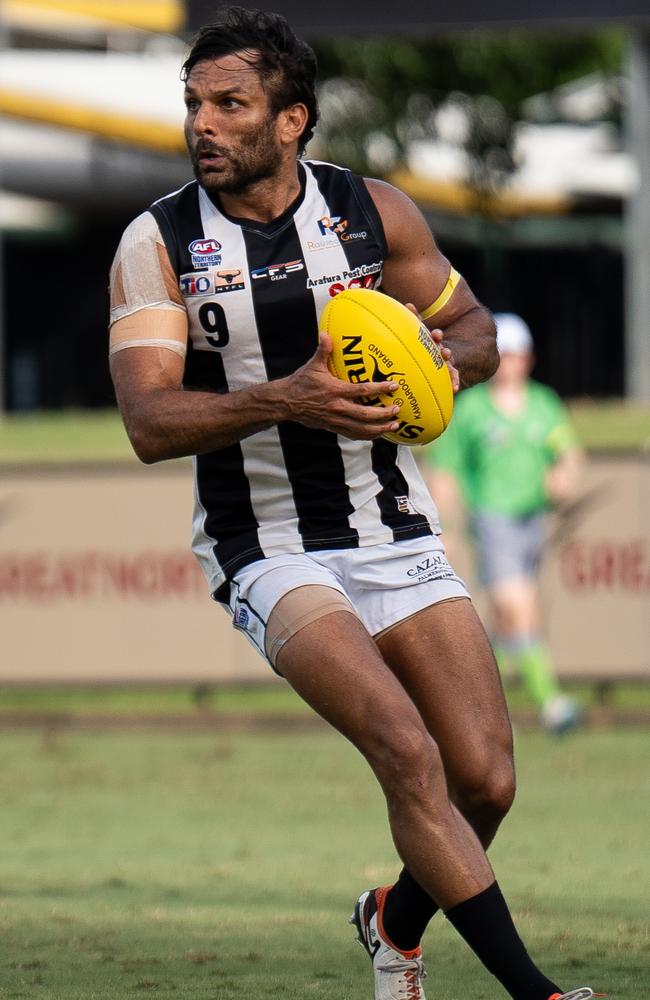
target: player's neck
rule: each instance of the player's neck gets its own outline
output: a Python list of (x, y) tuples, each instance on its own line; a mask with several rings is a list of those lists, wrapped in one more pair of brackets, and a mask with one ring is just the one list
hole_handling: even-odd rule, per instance
[(291, 164), (287, 164), (275, 175), (253, 184), (244, 191), (238, 194), (219, 193), (219, 198), (225, 212), (233, 217), (258, 221), (264, 223), (270, 222), (282, 215), (285, 211), (299, 195), (301, 186), (298, 170), (297, 161), (293, 160)]

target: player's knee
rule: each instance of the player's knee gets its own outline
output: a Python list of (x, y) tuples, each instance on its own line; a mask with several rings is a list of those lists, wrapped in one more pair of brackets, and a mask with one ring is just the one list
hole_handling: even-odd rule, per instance
[(513, 803), (516, 791), (516, 782), (514, 768), (511, 760), (504, 760), (501, 766), (495, 769), (486, 782), (484, 793), (484, 807), (494, 818), (503, 818), (509, 811)]
[(462, 812), (469, 817), (479, 818), (485, 821), (498, 822), (507, 814), (512, 805), (516, 790), (516, 783), (514, 767), (511, 755), (503, 753), (497, 761), (493, 759), (482, 768), (468, 774), (458, 791), (459, 806)]
[(432, 790), (440, 783), (444, 783), (444, 771), (437, 746), (425, 728), (412, 723), (402, 722), (390, 726), (389, 730), (379, 733), (374, 746), (369, 755), (370, 762), (386, 794), (391, 798), (406, 796), (412, 797), (430, 796)]

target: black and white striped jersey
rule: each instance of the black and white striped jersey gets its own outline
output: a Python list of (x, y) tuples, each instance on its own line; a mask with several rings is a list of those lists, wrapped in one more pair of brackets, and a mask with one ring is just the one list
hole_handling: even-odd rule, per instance
[[(189, 341), (184, 380), (185, 387), (225, 393), (289, 375), (313, 356), (318, 340), (318, 317), (331, 296), (348, 287), (379, 287), (387, 249), (381, 219), (362, 179), (346, 170), (320, 162), (300, 162), (301, 193), (282, 215), (268, 224), (228, 216), (196, 181), (154, 203), (150, 210), (157, 222), (176, 274), (189, 319)], [(195, 457), (196, 499), (192, 543), (214, 593), (244, 565), (272, 555), (361, 546), (440, 532), (437, 513), (409, 450), (384, 440), (363, 443), (287, 421), (255, 434), (228, 448)]]

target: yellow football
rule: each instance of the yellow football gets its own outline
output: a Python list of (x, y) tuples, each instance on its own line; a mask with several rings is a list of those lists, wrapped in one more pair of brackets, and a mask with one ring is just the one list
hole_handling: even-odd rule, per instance
[(453, 391), (449, 371), (437, 345), (420, 319), (398, 301), (378, 291), (367, 289), (349, 289), (337, 294), (326, 306), (321, 315), (319, 330), (329, 333), (333, 346), (328, 365), (334, 376), (350, 383), (393, 381), (400, 387), (393, 395), (384, 394), (367, 400), (372, 405), (399, 403), (399, 429), (383, 436), (390, 441), (411, 446), (427, 444), (441, 435), (448, 425), (453, 412)]

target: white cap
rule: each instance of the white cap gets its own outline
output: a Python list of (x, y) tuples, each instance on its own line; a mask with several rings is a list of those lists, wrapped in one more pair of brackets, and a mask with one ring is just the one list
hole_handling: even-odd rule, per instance
[(513, 313), (496, 313), (494, 317), (497, 330), (497, 347), (500, 355), (508, 353), (515, 354), (525, 354), (532, 352), (534, 344), (530, 329), (521, 317)]

